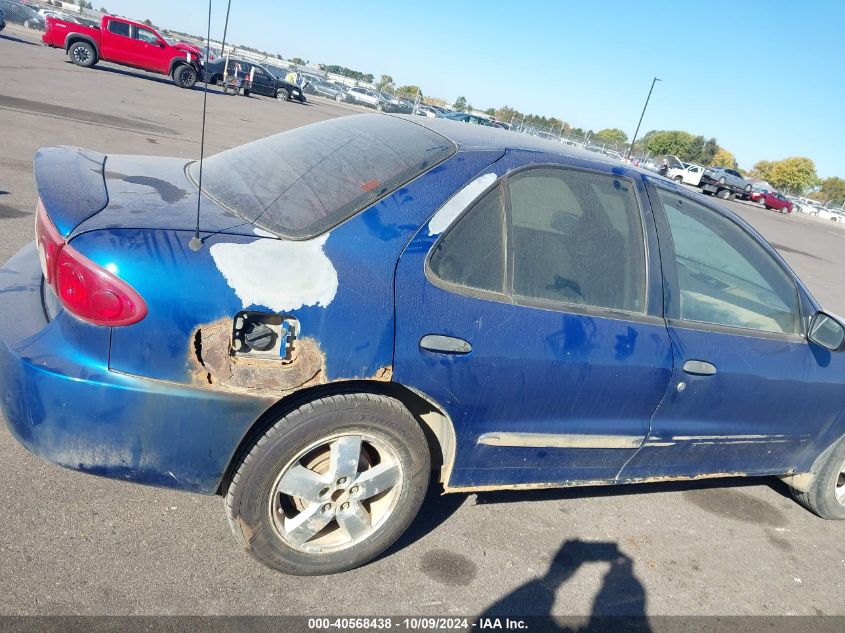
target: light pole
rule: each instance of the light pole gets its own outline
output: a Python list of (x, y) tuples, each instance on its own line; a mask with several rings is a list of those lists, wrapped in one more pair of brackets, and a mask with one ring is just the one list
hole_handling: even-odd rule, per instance
[(655, 84), (656, 82), (661, 80), (655, 76), (652, 83), (640, 117), (634, 134), (630, 145), (626, 154), (626, 158), (629, 158), (633, 150), (633, 147), (635, 142), (647, 107)]

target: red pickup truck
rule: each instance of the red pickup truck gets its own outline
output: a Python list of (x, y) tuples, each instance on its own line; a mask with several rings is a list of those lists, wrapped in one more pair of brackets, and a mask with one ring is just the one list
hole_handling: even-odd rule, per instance
[(181, 43), (171, 45), (155, 30), (142, 24), (113, 16), (105, 15), (99, 27), (89, 27), (76, 23), (50, 17), (46, 18), (46, 28), (41, 40), (45, 45), (64, 49), (72, 62), (83, 67), (89, 67), (101, 60), (133, 67), (156, 73), (170, 75), (175, 84), (183, 88), (191, 88), (202, 75), (204, 63), (201, 52), (197, 47)]

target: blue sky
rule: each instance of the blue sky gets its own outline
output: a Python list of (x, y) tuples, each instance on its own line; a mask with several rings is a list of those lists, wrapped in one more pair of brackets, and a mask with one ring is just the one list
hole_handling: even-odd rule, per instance
[[(710, 0), (704, 3), (606, 0), (602, 2), (579, 1), (459, 2), (452, 0), (259, 2), (255, 0), (232, 0), (228, 40), (315, 62), (342, 65), (375, 75), (390, 74), (398, 84), (417, 83), (425, 93), (452, 100), (462, 94), (477, 109), (509, 105), (522, 111), (555, 116), (587, 130), (618, 126), (631, 136), (653, 76), (660, 77), (640, 131), (678, 128), (717, 139), (721, 145), (734, 153), (743, 169), (762, 159), (773, 160), (800, 155), (814, 159), (820, 177), (845, 176), (845, 72), (845, 0)], [(139, 19), (148, 18), (160, 26), (198, 34), (206, 32), (207, 4), (202, 1), (145, 0), (101, 0), (110, 11)], [(213, 0), (212, 37), (221, 38), (225, 12), (225, 0)]]

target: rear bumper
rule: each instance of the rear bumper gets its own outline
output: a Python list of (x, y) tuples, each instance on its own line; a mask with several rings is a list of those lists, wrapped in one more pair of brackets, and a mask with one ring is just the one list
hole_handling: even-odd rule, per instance
[(63, 312), (48, 323), (42, 304), (40, 263), (33, 243), (14, 256), (0, 272), (0, 407), (12, 434), (30, 451), (56, 464), (103, 476), (210, 494), (215, 492), (243, 435), (272, 403), (267, 399), (210, 391), (113, 372), (107, 366), (109, 329), (83, 323)]

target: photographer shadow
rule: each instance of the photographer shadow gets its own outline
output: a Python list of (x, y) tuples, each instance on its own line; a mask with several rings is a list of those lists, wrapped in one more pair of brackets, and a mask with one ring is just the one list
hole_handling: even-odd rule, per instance
[[(527, 628), (531, 631), (540, 631), (578, 633), (599, 633), (624, 631), (634, 633), (651, 633), (652, 629), (646, 616), (646, 598), (645, 589), (634, 573), (632, 559), (618, 548), (618, 544), (611, 542), (589, 542), (578, 540), (571, 540), (565, 542), (556, 555), (544, 576), (536, 578), (522, 585), (490, 606), (475, 621), (482, 627), (485, 620), (545, 616), (549, 619), (539, 618)], [(598, 562), (608, 563), (609, 567), (603, 578), (601, 587), (594, 598), (590, 616), (586, 624), (580, 624), (581, 618), (552, 619), (551, 615), (557, 591), (564, 584), (570, 580), (583, 565)]]

